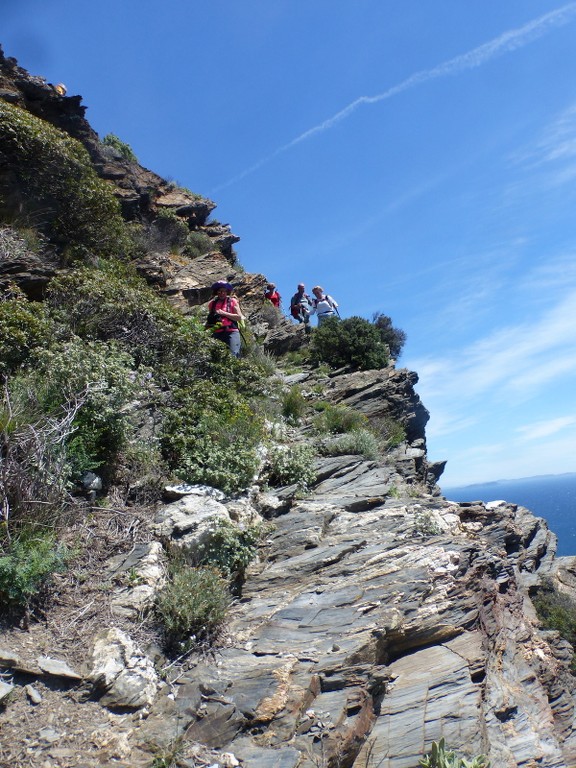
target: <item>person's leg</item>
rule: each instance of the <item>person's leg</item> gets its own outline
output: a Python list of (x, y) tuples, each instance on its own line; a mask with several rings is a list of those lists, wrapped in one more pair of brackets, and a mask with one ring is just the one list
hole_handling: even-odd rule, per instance
[(229, 344), (230, 350), (233, 355), (238, 358), (240, 357), (241, 345), (241, 337), (239, 331), (234, 331), (229, 333)]

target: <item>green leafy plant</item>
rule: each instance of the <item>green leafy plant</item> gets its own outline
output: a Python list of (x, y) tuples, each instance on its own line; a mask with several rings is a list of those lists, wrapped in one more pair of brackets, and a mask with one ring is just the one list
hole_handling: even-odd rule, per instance
[(240, 582), (244, 580), (246, 568), (255, 557), (259, 540), (262, 534), (262, 527), (257, 525), (239, 525), (220, 519), (215, 525), (206, 543), (201, 545), (200, 556), (201, 565), (217, 567), (224, 577), (232, 581)]
[(130, 355), (123, 351), (114, 343), (89, 342), (73, 339), (57, 348), (39, 351), (37, 355), (37, 368), (26, 380), (27, 385), (32, 387), (45, 413), (58, 412), (66, 403), (77, 401), (79, 405), (73, 421), (73, 432), (65, 442), (72, 475), (104, 467), (108, 474), (115, 458), (127, 441), (131, 429), (127, 407), (136, 396), (144, 394), (146, 387), (145, 373), (138, 376), (134, 373), (134, 362)]
[(306, 411), (306, 401), (302, 393), (301, 388), (297, 385), (293, 385), (288, 391), (283, 394), (282, 399), (282, 414), (288, 422), (295, 425), (299, 423), (303, 417)]
[(308, 445), (299, 444), (291, 446), (279, 446), (272, 449), (268, 457), (269, 468), (268, 473), (268, 481), (272, 486), (297, 485), (300, 490), (305, 491), (316, 481), (316, 472), (314, 468), (314, 463), (316, 454), (314, 448)]
[(429, 511), (423, 511), (421, 512), (417, 512), (414, 518), (414, 525), (413, 530), (414, 534), (425, 537), (438, 535), (442, 532), (440, 527), (436, 521), (432, 517)]
[(402, 443), (406, 438), (406, 431), (404, 426), (398, 421), (390, 417), (377, 418), (372, 422), (373, 428), (381, 435), (385, 445), (388, 448), (392, 448)]
[(169, 581), (159, 594), (156, 605), (156, 612), (163, 629), (166, 647), (170, 650), (184, 652), (191, 648), (211, 643), (224, 622), (231, 599), (227, 582), (217, 569), (209, 567), (190, 567), (182, 556), (174, 556), (169, 567)]
[(457, 756), (455, 752), (446, 747), (444, 738), (441, 738), (439, 742), (433, 742), (430, 754), (419, 761), (419, 765), (423, 768), (490, 768), (490, 764), (486, 756), (480, 755), (470, 760)]
[(368, 428), (368, 420), (366, 416), (358, 411), (343, 405), (337, 405), (323, 404), (322, 411), (314, 418), (314, 425), (317, 431), (321, 433), (341, 434)]
[(36, 117), (26, 110), (2, 100), (0, 104), (0, 165), (9, 168), (13, 179), (20, 192), (18, 196), (0, 194), (0, 211), (5, 220), (17, 214), (23, 220), (33, 221), (52, 243), (65, 252), (69, 260), (84, 260), (93, 255), (106, 257), (130, 255), (133, 245), (120, 212), (120, 207), (110, 185), (97, 175), (87, 151), (81, 143), (48, 122)]
[(137, 158), (130, 145), (124, 142), (115, 135), (109, 132), (102, 140), (102, 144), (113, 148), (126, 160), (132, 162), (137, 162)]
[(0, 300), (0, 374), (6, 374), (16, 370), (20, 366), (30, 361), (31, 352), (36, 349), (47, 346), (52, 342), (55, 332), (54, 324), (49, 316), (45, 305), (37, 302), (30, 302), (20, 295), (18, 297)]
[(369, 460), (376, 460), (380, 454), (380, 447), (379, 440), (373, 432), (367, 429), (358, 429), (334, 439), (324, 442), (321, 447), (321, 453), (325, 455), (360, 455)]
[[(560, 592), (550, 579), (545, 579), (540, 588), (532, 598), (533, 603), (543, 628), (557, 631), (563, 639), (567, 640), (576, 652), (576, 601), (567, 594)], [(571, 672), (576, 675), (576, 657), (573, 657), (571, 664)]]
[[(173, 472), (187, 482), (208, 484), (229, 493), (245, 490), (254, 480), (260, 461), (258, 448), (264, 436), (262, 422), (247, 402), (236, 396), (233, 391), (214, 383), (209, 390), (196, 388), (180, 392), (179, 407), (172, 408), (167, 412), (162, 441), (164, 453)], [(182, 409), (184, 402), (189, 406)]]
[(147, 244), (148, 250), (159, 251), (168, 250), (173, 253), (178, 253), (185, 247), (190, 231), (187, 222), (182, 219), (173, 211), (169, 209), (160, 209), (148, 233)]
[(407, 336), (403, 330), (393, 327), (391, 318), (383, 314), (376, 312), (372, 318), (372, 322), (379, 332), (382, 340), (387, 346), (392, 357), (396, 359), (399, 357), (405, 344)]
[(388, 364), (388, 349), (384, 342), (378, 329), (371, 322), (359, 317), (351, 317), (341, 321), (336, 318), (330, 318), (315, 330), (310, 343), (310, 353), (312, 361), (318, 363), (324, 362), (333, 368), (340, 368), (345, 367), (351, 370), (379, 369)]
[(26, 609), (42, 588), (52, 574), (65, 568), (69, 553), (65, 546), (57, 543), (55, 532), (31, 526), (21, 530), (17, 537), (5, 543), (0, 552), (0, 606), (8, 610), (19, 610)]
[(206, 233), (199, 231), (192, 231), (187, 234), (187, 236), (183, 252), (186, 256), (192, 259), (198, 258), (210, 252), (218, 250), (213, 240)]

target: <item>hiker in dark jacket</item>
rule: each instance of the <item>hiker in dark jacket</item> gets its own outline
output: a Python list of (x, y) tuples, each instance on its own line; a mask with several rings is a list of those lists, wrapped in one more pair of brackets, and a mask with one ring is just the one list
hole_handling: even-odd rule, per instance
[(300, 323), (304, 323), (306, 333), (310, 333), (310, 315), (312, 307), (312, 300), (305, 292), (305, 285), (301, 283), (297, 287), (297, 292), (291, 297), (290, 308), (291, 316)]

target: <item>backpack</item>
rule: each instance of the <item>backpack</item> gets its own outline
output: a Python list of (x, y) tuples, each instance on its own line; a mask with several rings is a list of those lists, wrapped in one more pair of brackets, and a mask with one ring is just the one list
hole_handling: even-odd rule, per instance
[[(205, 324), (205, 328), (209, 329), (219, 324), (224, 327), (218, 330), (227, 330), (238, 329), (238, 322), (222, 317), (215, 312), (214, 308), (218, 299), (214, 298), (210, 302), (208, 306), (209, 311)], [(229, 295), (226, 299), (225, 311), (231, 312), (231, 299)]]

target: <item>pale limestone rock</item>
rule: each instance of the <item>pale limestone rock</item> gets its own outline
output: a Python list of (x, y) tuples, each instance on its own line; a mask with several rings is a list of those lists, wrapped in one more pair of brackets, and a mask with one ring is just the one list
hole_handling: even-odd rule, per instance
[(96, 639), (92, 654), (92, 667), (88, 677), (95, 689), (104, 691), (100, 700), (103, 705), (113, 708), (137, 708), (149, 706), (154, 699), (157, 689), (158, 679), (152, 663), (136, 646), (129, 636), (121, 630), (114, 628), (103, 631)]

